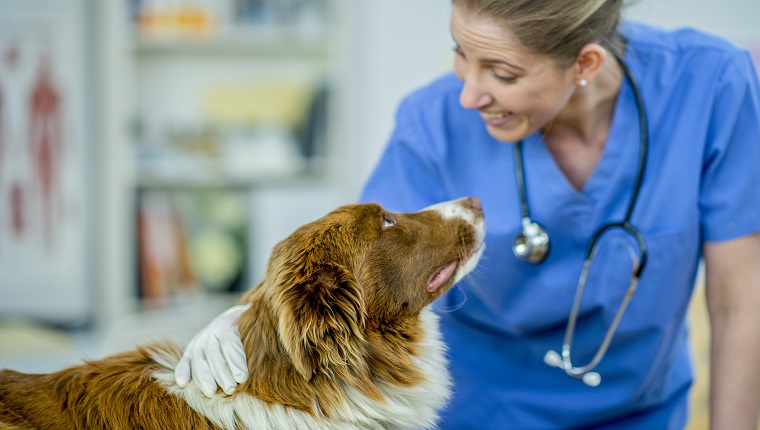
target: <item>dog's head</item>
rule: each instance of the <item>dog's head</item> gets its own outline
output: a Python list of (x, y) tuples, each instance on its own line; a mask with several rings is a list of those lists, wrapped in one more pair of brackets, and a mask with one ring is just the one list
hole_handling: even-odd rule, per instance
[(331, 372), (337, 366), (361, 366), (365, 363), (367, 330), (392, 330), (395, 324), (418, 317), (423, 308), (439, 297), (476, 266), (483, 249), (484, 223), (480, 202), (474, 197), (434, 205), (416, 213), (391, 213), (376, 204), (365, 204), (344, 206), (313, 222), (301, 227), (275, 247), (268, 264), (267, 276), (261, 284), (275, 309), (280, 339), (291, 358), (297, 371), (307, 380), (319, 372)]

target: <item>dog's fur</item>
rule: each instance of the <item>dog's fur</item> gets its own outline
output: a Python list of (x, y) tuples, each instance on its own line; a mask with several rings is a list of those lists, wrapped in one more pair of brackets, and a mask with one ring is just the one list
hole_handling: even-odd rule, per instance
[(213, 398), (206, 398), (193, 383), (182, 389), (175, 384), (173, 370), (183, 351), (173, 342), (157, 343), (50, 374), (30, 375), (7, 370), (0, 372), (0, 429), (277, 429), (344, 429), (429, 428), (435, 426), (438, 410), (445, 405), (451, 390), (437, 318), (428, 306), (475, 266), (483, 248), (484, 224), (479, 202), (475, 197), (440, 204), (412, 214), (389, 213), (377, 204), (344, 206), (294, 232), (274, 248), (263, 282), (244, 295), (240, 301), (250, 305), (237, 321), (249, 364), (249, 377), (230, 397), (219, 390)]

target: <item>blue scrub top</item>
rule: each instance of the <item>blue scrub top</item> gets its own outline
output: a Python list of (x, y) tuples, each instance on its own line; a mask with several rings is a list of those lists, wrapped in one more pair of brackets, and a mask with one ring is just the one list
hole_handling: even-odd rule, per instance
[[(536, 265), (516, 260), (510, 247), (521, 230), (518, 189), (515, 182), (513, 146), (492, 139), (476, 111), (463, 109), (458, 101), (462, 85), (451, 73), (407, 97), (398, 109), (394, 133), (364, 191), (362, 201), (376, 201), (393, 211), (414, 211), (433, 203), (464, 196), (478, 196), (482, 201), (487, 224), (486, 250), (476, 271), (433, 305), (441, 315), (442, 329), (449, 348), (450, 367), (455, 383), (453, 399), (443, 414), (442, 429), (655, 428), (683, 428), (687, 419), (687, 392), (693, 379), (685, 319), (704, 241), (723, 241), (760, 231), (760, 85), (748, 54), (724, 41), (692, 30), (668, 31), (626, 22), (621, 29), (627, 41), (626, 60), (642, 91), (649, 123), (650, 145), (641, 191), (631, 222), (643, 233), (650, 256), (638, 287), (604, 358), (596, 369), (602, 376), (601, 385), (591, 388), (542, 362), (548, 349), (560, 350), (587, 245), (593, 232), (605, 223), (622, 220), (630, 199), (640, 148), (637, 106), (629, 82), (624, 82), (617, 100), (609, 138), (596, 169), (581, 191), (575, 190), (558, 167), (538, 133), (524, 139), (523, 154), (531, 217), (544, 226), (551, 236), (551, 248), (545, 262)], [(631, 274), (625, 247), (610, 238), (601, 267), (586, 287), (573, 345), (573, 362), (583, 365), (591, 359), (616, 313)]]

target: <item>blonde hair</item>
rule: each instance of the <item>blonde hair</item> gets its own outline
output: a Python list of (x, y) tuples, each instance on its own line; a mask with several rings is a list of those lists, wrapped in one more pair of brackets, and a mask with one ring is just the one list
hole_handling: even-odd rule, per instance
[(608, 47), (616, 46), (619, 42), (617, 34), (617, 30), (623, 6), (623, 0), (452, 0), (453, 5), (469, 12), (494, 19), (513, 34), (528, 51), (554, 58), (559, 66), (568, 67), (574, 62), (583, 47), (588, 43), (599, 42)]

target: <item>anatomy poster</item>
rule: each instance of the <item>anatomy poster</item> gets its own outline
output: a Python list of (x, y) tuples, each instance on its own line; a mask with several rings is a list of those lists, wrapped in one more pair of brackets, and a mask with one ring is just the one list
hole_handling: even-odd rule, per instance
[(34, 317), (57, 323), (73, 323), (85, 317), (88, 311), (87, 259), (88, 241), (92, 234), (88, 229), (87, 208), (91, 199), (85, 175), (88, 170), (85, 111), (85, 25), (83, 0), (0, 0), (0, 317)]

